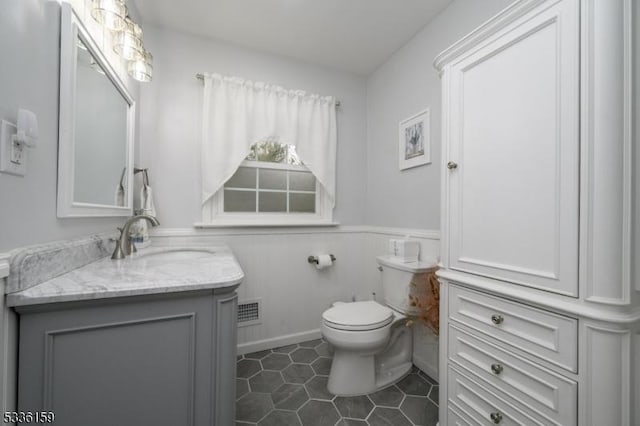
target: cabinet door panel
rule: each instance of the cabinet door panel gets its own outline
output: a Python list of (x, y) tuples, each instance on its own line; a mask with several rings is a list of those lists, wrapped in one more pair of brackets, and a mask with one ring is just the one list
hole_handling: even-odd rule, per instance
[(193, 425), (193, 389), (195, 385), (195, 341), (195, 313), (174, 317), (149, 318), (136, 321), (48, 332), (45, 350), (45, 406), (55, 413), (57, 418), (69, 425), (83, 425), (106, 426), (116, 424), (182, 425), (186, 426)]
[(450, 120), (450, 160), (459, 164), (449, 172), (450, 243), (450, 268), (457, 269), (577, 297), (578, 235), (579, 135), (578, 131), (579, 37), (577, 1), (544, 2), (539, 11), (505, 29), (493, 38), (452, 64), (450, 71), (450, 90), (453, 102)]

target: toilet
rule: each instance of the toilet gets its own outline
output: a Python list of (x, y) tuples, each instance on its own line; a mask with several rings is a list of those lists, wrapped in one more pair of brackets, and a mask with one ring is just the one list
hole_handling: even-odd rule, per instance
[(347, 303), (337, 302), (323, 313), (321, 331), (323, 336), (335, 349), (327, 387), (330, 393), (340, 396), (349, 396), (362, 395), (374, 392), (398, 381), (412, 370), (413, 339), (410, 316), (416, 314), (415, 310), (409, 306), (409, 293), (413, 274), (425, 272), (437, 266), (435, 261), (423, 261), (404, 263), (400, 260), (391, 256), (378, 256), (377, 261), (381, 270), (383, 290), (383, 304), (376, 301), (362, 301)]

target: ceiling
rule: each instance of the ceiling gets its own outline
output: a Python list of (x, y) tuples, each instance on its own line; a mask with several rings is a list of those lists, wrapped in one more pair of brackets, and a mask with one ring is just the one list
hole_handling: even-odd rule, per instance
[(143, 22), (192, 34), (224, 40), (254, 49), (363, 75), (369, 74), (409, 40), (436, 15), (454, 0), (220, 0), (133, 0)]

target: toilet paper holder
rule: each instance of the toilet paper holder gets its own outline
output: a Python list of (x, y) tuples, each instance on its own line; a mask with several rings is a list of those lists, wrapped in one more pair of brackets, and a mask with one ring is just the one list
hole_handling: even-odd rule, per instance
[[(308, 263), (313, 264), (318, 264), (318, 258), (317, 256), (310, 255), (307, 259)], [(332, 254), (330, 254), (331, 261), (334, 262), (336, 261), (336, 257)]]

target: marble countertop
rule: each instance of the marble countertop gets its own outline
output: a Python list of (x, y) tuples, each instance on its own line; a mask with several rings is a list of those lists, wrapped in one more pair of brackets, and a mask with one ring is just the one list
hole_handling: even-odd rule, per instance
[(24, 290), (7, 294), (6, 301), (8, 306), (20, 306), (132, 296), (221, 288), (238, 285), (244, 277), (244, 273), (228, 246), (221, 245), (213, 247), (150, 247), (124, 259), (115, 261), (106, 257)]

